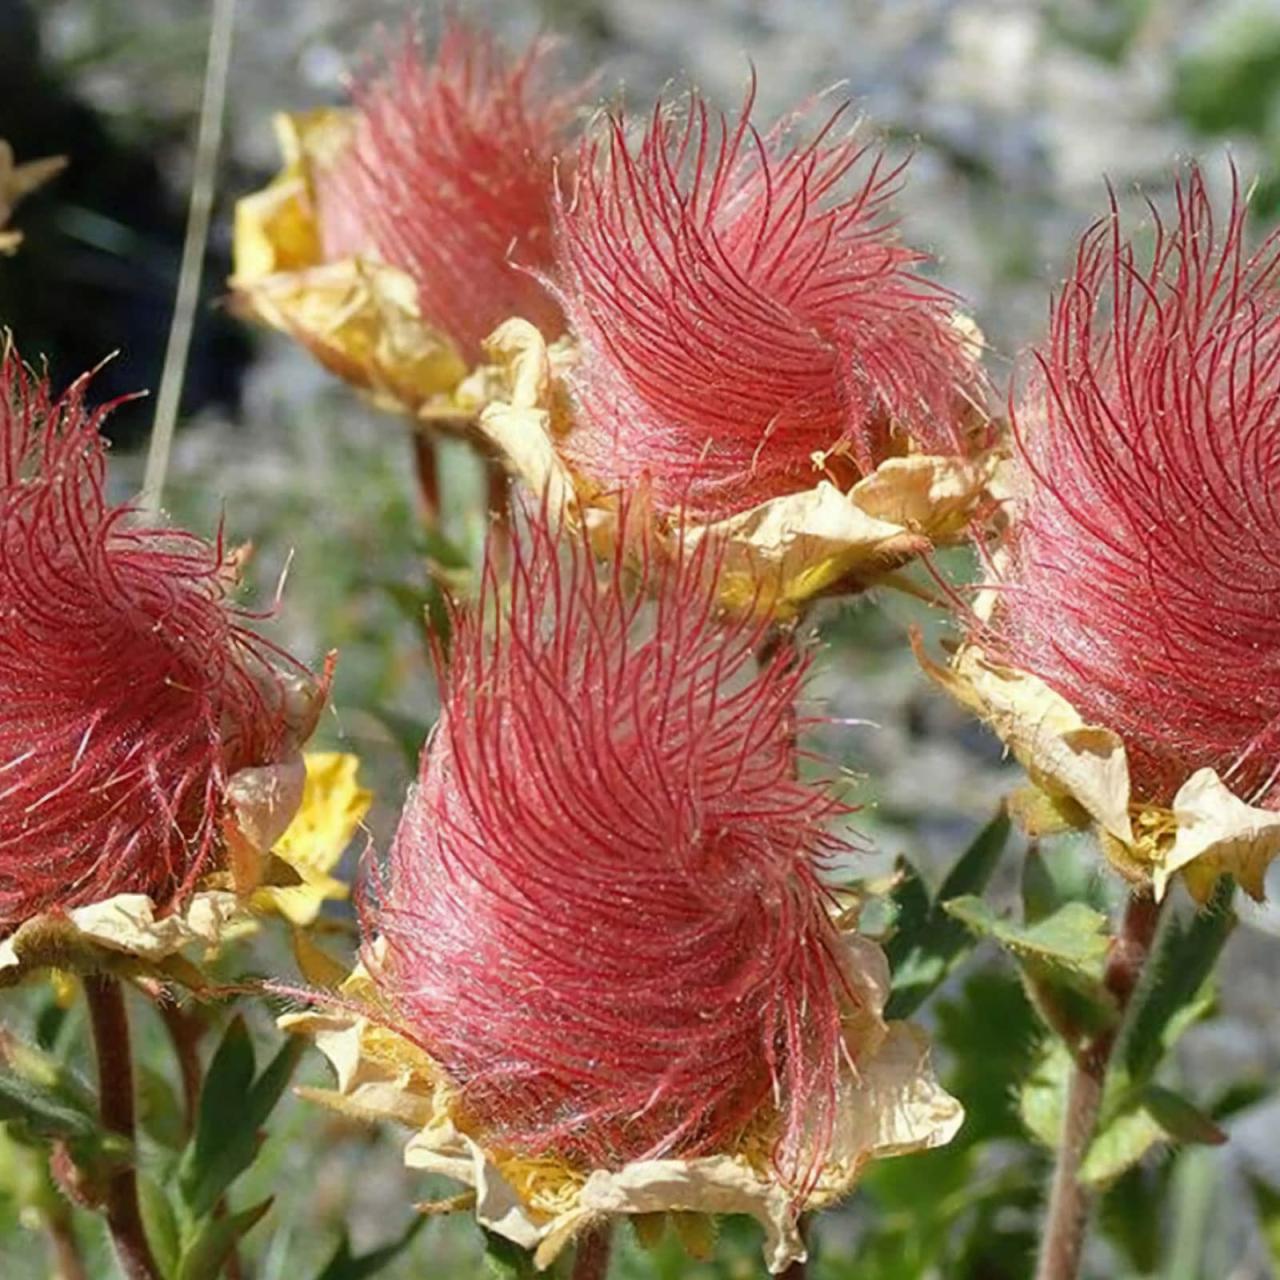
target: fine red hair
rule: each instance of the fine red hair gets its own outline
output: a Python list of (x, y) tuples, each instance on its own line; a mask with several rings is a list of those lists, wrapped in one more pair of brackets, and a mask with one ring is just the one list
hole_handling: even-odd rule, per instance
[(520, 314), (553, 338), (564, 328), (560, 309), (535, 274), (551, 263), (550, 213), (554, 163), (567, 147), (583, 87), (557, 85), (551, 40), (537, 39), (517, 57), (510, 56), (491, 33), (455, 15), (448, 16), (433, 57), (428, 55), (421, 34), (412, 30), (388, 56), (380, 74), (363, 79), (354, 90), (356, 121), (353, 140), (344, 157), (320, 175), (318, 194), (326, 254), (331, 257), (370, 249), (414, 279), (424, 320), (453, 338), (467, 359), (479, 360), (482, 340), (505, 319)]
[(978, 371), (951, 320), (954, 298), (916, 273), (925, 256), (899, 241), (888, 210), (905, 168), (843, 128), (845, 108), (837, 110), (806, 145), (792, 141), (794, 119), (762, 136), (752, 121), (754, 82), (735, 122), (715, 113), (694, 93), (681, 114), (659, 102), (639, 143), (628, 143), (628, 121), (615, 114), (582, 143), (572, 192), (556, 200), (556, 234), (561, 299), (582, 349), (573, 383), (581, 418), (563, 445), (578, 469), (612, 487), (647, 483), (659, 507), (723, 515), (817, 483), (814, 456), (833, 453), (826, 470), (841, 482), (852, 480), (913, 440), (929, 452), (963, 451), (962, 404), (979, 387)]
[(775, 1141), (779, 1166), (800, 1182), (815, 1174), (831, 1140), (849, 986), (821, 875), (825, 861), (844, 846), (827, 828), (846, 809), (825, 787), (798, 777), (795, 707), (806, 667), (782, 654), (756, 669), (760, 623), (719, 621), (705, 581), (712, 567), (704, 551), (679, 568), (628, 570), (622, 550), (600, 575), (576, 534), (560, 541), (537, 520), (516, 555), (508, 594), (489, 573), (480, 606), (459, 616), (440, 721), (424, 753), (385, 871), (366, 909), (366, 932), (385, 939), (385, 957), (370, 963), (413, 1036), (461, 1089), (461, 1107), (494, 1145), (530, 1155), (555, 1154), (586, 1170), (640, 1158), (731, 1151), (751, 1129)]
[(1203, 174), (1194, 168), (1176, 185), (1177, 219), (1168, 226), (1156, 215), (1150, 261), (1123, 235), (1116, 208), (1082, 238), (1071, 277), (1052, 306), (1048, 342), (1035, 353), (1031, 377), (1014, 416), (1022, 478), (1007, 544), (1009, 562), (992, 626), (979, 637), (1001, 659), (1041, 677), (1091, 721), (1112, 727), (1126, 743), (1136, 800), (1166, 804), (1192, 771), (1211, 766), (1244, 798), (1266, 800), (1280, 768), (1280, 295), (1276, 292), (1280, 242), (1273, 234), (1252, 254), (1245, 248), (1245, 204), (1236, 187), (1224, 218), (1216, 217)]
[(89, 409), (85, 404), (86, 377), (55, 398), (47, 381), (26, 370), (11, 346), (0, 353), (0, 695), (6, 710), (0, 721), (0, 934), (41, 912), (84, 905), (125, 892), (147, 893), (164, 906), (188, 890), (220, 850), (225, 785), (239, 768), (273, 762), (286, 734), (286, 696), (279, 672), (297, 665), (254, 634), (229, 601), (223, 548), (183, 531), (158, 526), (127, 506), (111, 506), (106, 497), (106, 447), (98, 429), (110, 406)]

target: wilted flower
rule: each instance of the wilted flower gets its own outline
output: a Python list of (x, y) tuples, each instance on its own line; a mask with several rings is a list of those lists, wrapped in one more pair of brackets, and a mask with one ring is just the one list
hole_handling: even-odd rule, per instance
[(608, 488), (647, 483), (659, 508), (722, 516), (813, 485), (824, 472), (843, 487), (914, 446), (924, 453), (962, 455), (972, 446), (965, 394), (977, 390), (977, 371), (962, 333), (952, 322), (954, 298), (915, 273), (925, 256), (898, 240), (887, 210), (904, 168), (842, 128), (843, 107), (834, 113), (810, 143), (797, 145), (782, 125), (762, 137), (751, 121), (753, 86), (735, 123), (714, 114), (695, 93), (681, 119), (659, 103), (639, 145), (629, 147), (623, 118), (608, 119), (603, 137), (584, 141), (572, 195), (558, 200), (556, 226), (563, 300), (582, 351), (570, 380), (582, 419), (564, 446), (572, 465)]
[(22, 242), (21, 232), (6, 229), (14, 208), (18, 202), (56, 175), (66, 166), (65, 157), (47, 157), (21, 164), (16, 164), (12, 148), (7, 141), (0, 139), (0, 255), (14, 252)]
[[(1178, 217), (1172, 228), (1157, 222), (1151, 262), (1142, 265), (1113, 212), (1083, 237), (1072, 276), (1052, 308), (1050, 329), (1016, 413), (1018, 466), (1010, 525), (998, 553), (986, 617), (976, 618), (957, 670), (977, 680), (977, 700), (1053, 796), (1073, 801), (1101, 826), (1114, 861), (1134, 875), (1158, 880), (1185, 865), (1192, 889), (1203, 896), (1218, 870), (1233, 870), (1256, 895), (1280, 832), (1280, 796), (1280, 309), (1276, 295), (1280, 244), (1273, 236), (1252, 256), (1244, 248), (1245, 208), (1237, 192), (1224, 225), (1217, 226), (1202, 174), (1194, 169), (1177, 187)], [(1057, 721), (1045, 727), (1051, 699)]]
[[(582, 144), (574, 183), (560, 194), (556, 205), (557, 281), (577, 347), (567, 352), (546, 407), (563, 413), (552, 429), (555, 458), (582, 503), (598, 507), (619, 490), (644, 493), (660, 524), (709, 526), (725, 547), (729, 595), (786, 613), (818, 593), (862, 587), (935, 543), (961, 538), (982, 498), (991, 467), (976, 330), (954, 312), (954, 298), (916, 274), (924, 256), (900, 242), (887, 213), (903, 169), (843, 129), (838, 110), (806, 145), (793, 142), (794, 120), (762, 136), (751, 123), (752, 95), (733, 124), (692, 94), (683, 116), (659, 103), (641, 141), (629, 145), (626, 120), (614, 116)], [(533, 422), (491, 422), (480, 427), (535, 489), (546, 484), (527, 459)], [(498, 359), (509, 344), (500, 330), (491, 344)]]
[[(633, 581), (621, 550), (599, 581), (588, 549), (573, 536), (566, 550), (536, 521), (503, 601), (491, 576), (480, 609), (459, 619), (441, 720), (426, 750), (385, 871), (366, 907), (365, 974), (347, 989), (398, 1034), (399, 1048), (340, 1014), (303, 1017), (303, 1025), (323, 1031), (349, 1097), (423, 1125), (407, 1154), (412, 1164), (475, 1184), (482, 1221), (549, 1259), (568, 1238), (605, 1214), (675, 1210), (755, 1212), (771, 1229), (770, 1260), (778, 1269), (800, 1251), (794, 1214), (845, 1193), (870, 1157), (945, 1142), (958, 1122), (958, 1107), (933, 1084), (916, 1034), (881, 1020), (887, 977), (879, 950), (836, 926), (821, 872), (842, 843), (827, 827), (845, 809), (824, 786), (798, 776), (796, 701), (806, 666), (784, 655), (756, 669), (760, 622), (718, 622), (707, 580), (714, 567), (707, 549), (647, 584)], [(508, 1198), (500, 1221), (490, 1221), (492, 1195)]]
[(228, 603), (233, 564), (221, 546), (154, 522), (128, 506), (112, 506), (106, 498), (106, 447), (98, 428), (109, 407), (87, 409), (84, 378), (55, 400), (47, 382), (26, 371), (10, 347), (0, 362), (0, 693), (6, 706), (0, 733), (0, 933), (8, 933), (46, 911), (62, 913), (124, 895), (162, 908), (181, 903), (228, 852), (253, 853), (259, 831), (276, 836), (292, 813), (297, 747), (314, 724), (319, 692), (300, 665), (249, 629), (249, 617)]
[(490, 33), (452, 15), (431, 58), (416, 33), (390, 54), (383, 72), (356, 85), (352, 111), (324, 111), (280, 118), (288, 168), (269, 188), (240, 202), (237, 214), (235, 289), (252, 313), (302, 340), (327, 366), (411, 414), (454, 389), (480, 354), (480, 341), (510, 314), (524, 314), (554, 335), (564, 326), (560, 310), (534, 273), (551, 265), (551, 203), (554, 163), (568, 143), (581, 88), (561, 89), (554, 82), (551, 42), (539, 38), (518, 57), (509, 56)]

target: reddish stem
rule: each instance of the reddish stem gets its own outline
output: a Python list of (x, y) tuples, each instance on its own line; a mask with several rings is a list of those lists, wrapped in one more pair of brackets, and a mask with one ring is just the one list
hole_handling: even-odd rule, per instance
[[(118, 1135), (132, 1146), (135, 1134), (135, 1103), (128, 1017), (122, 987), (116, 979), (101, 975), (88, 975), (84, 982), (98, 1067), (100, 1116), (104, 1129)], [(128, 1280), (160, 1280), (145, 1234), (138, 1203), (136, 1176), (132, 1163), (126, 1163), (110, 1176), (106, 1189), (104, 1209), (119, 1264)]]
[(1062, 1138), (1058, 1149), (1046, 1221), (1035, 1280), (1075, 1280), (1079, 1270), (1092, 1202), (1091, 1192), (1079, 1182), (1079, 1170), (1092, 1139), (1102, 1101), (1107, 1070), (1121, 1024), (1148, 957), (1162, 908), (1148, 892), (1134, 890), (1128, 899), (1119, 931), (1113, 943), (1103, 982), (1117, 1003), (1118, 1015), (1111, 1027), (1085, 1043), (1080, 1049), (1068, 1085)]
[(611, 1230), (607, 1225), (591, 1231), (581, 1238), (576, 1248), (571, 1280), (605, 1280), (608, 1272), (611, 1249)]
[(427, 430), (419, 428), (411, 431), (411, 437), (417, 476), (422, 519), (427, 528), (433, 530), (439, 528), (441, 512), (437, 448), (435, 437)]

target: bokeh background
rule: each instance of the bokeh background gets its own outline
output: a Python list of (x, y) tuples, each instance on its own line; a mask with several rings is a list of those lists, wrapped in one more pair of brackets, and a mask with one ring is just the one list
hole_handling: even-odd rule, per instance
[[(513, 0), (456, 6), (519, 42), (543, 27), (564, 35), (569, 65), (601, 74), (601, 94), (639, 109), (692, 81), (727, 109), (737, 106), (754, 65), (762, 121), (832, 85), (855, 102), (892, 151), (914, 153), (899, 207), (904, 236), (935, 254), (937, 275), (964, 297), (988, 339), (992, 377), (1003, 391), (1019, 351), (1043, 332), (1049, 291), (1067, 270), (1077, 235), (1107, 210), (1106, 179), (1136, 220), (1167, 199), (1179, 161), (1202, 157), (1220, 194), (1231, 183), (1230, 159), (1252, 195), (1260, 233), (1280, 210), (1280, 1), (1266, 0)], [(176, 520), (254, 543), (253, 586), (266, 604), (285, 582), (274, 626), (291, 649), (313, 657), (341, 650), (333, 712), (321, 731), (327, 743), (358, 752), (378, 797), (368, 825), (375, 846), (388, 837), (435, 699), (418, 618), (427, 584), (408, 441), (399, 424), (370, 409), (282, 338), (245, 329), (223, 306), (233, 203), (276, 169), (271, 113), (342, 101), (344, 78), (419, 12), (430, 31), (439, 13), (397, 0), (240, 0), (215, 214), (166, 503)], [(24, 251), (0, 262), (0, 323), (61, 382), (113, 355), (94, 383), (103, 399), (157, 386), (176, 283), (208, 33), (208, 5), (198, 0), (0, 0), (0, 131), (22, 159), (59, 152), (71, 159), (66, 173), (19, 209)], [(953, 982), (932, 1011), (944, 1067), (965, 1043), (982, 1042), (981, 1066), (953, 1084), (971, 1106), (971, 1126), (953, 1152), (905, 1162), (874, 1178), (866, 1194), (820, 1224), (813, 1276), (882, 1280), (1029, 1276), (1042, 1166), (1021, 1144), (1011, 1085), (1028, 1061), (1034, 1026), (1016, 983), (996, 965), (979, 963)], [(1230, 1112), (1228, 1147), (1155, 1161), (1106, 1206), (1107, 1230), (1088, 1260), (1091, 1276), (1251, 1280), (1275, 1274), (1250, 1178), (1280, 1179), (1280, 1111), (1266, 1091), (1280, 1073), (1276, 917), (1250, 910), (1231, 947), (1217, 1015), (1189, 1035), (1179, 1052), (1180, 1087), (1206, 1105), (1241, 1080), (1254, 1086)], [(902, 639), (915, 609), (884, 600), (829, 608), (819, 619), (824, 647), (813, 692), (834, 720), (825, 744), (848, 768), (868, 870), (904, 852), (934, 877), (992, 811), (1009, 777), (996, 744), (925, 685)], [(319, 1278), (346, 1229), (356, 1253), (397, 1237), (425, 1189), (401, 1174), (392, 1137), (363, 1133), (290, 1102), (268, 1141), (253, 1190), (275, 1191), (278, 1206), (251, 1238), (245, 1266), (262, 1280)], [(501, 1266), (466, 1223), (430, 1223), (383, 1274), (404, 1279), (488, 1275)], [(731, 1223), (710, 1262), (689, 1263), (670, 1247), (649, 1258), (628, 1244), (617, 1265), (619, 1277), (748, 1277), (760, 1272), (753, 1229)], [(449, 454), (449, 536), (473, 555), (485, 532), (478, 482), (462, 449)], [(0, 1276), (21, 1280), (49, 1274), (42, 1241), (25, 1229), (0, 1187)], [(154, 401), (124, 403), (112, 418), (120, 494), (137, 488)], [(92, 1224), (81, 1224), (96, 1276), (111, 1274)], [(1171, 1212), (1154, 1213), (1143, 1183), (1170, 1187)], [(33, 1023), (43, 1012), (28, 1000), (3, 1015)]]

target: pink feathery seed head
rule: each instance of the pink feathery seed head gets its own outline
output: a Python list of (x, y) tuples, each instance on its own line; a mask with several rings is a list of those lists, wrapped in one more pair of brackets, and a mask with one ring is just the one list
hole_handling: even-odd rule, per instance
[(980, 391), (981, 377), (952, 318), (954, 298), (916, 274), (925, 256), (900, 243), (887, 210), (905, 169), (844, 128), (845, 107), (836, 111), (804, 146), (790, 137), (802, 112), (762, 136), (751, 121), (754, 81), (735, 122), (713, 112), (696, 93), (678, 114), (659, 102), (639, 143), (629, 143), (627, 121), (614, 115), (582, 143), (574, 184), (556, 197), (555, 222), (560, 297), (582, 350), (573, 383), (582, 419), (565, 444), (577, 467), (612, 487), (647, 480), (659, 506), (720, 515), (817, 483), (814, 456), (837, 452), (827, 465), (843, 484), (914, 441), (929, 452), (961, 452), (967, 447), (963, 405)]
[(293, 677), (303, 670), (250, 631), (227, 599), (228, 577), (223, 549), (184, 532), (150, 525), (134, 511), (105, 501), (106, 447), (97, 429), (104, 411), (85, 408), (86, 378), (58, 398), (7, 349), (0, 364), (0, 695), (6, 710), (0, 725), (0, 935), (45, 910), (72, 908), (125, 892), (145, 892), (164, 905), (189, 888), (221, 847), (225, 784), (239, 768), (276, 762), (289, 734), (291, 713), (286, 671)]
[(806, 666), (782, 656), (756, 669), (760, 623), (720, 621), (705, 583), (712, 565), (704, 552), (680, 568), (647, 566), (638, 585), (621, 552), (601, 576), (576, 535), (563, 547), (536, 521), (501, 598), (491, 572), (479, 608), (460, 617), (441, 719), (424, 755), (384, 872), (364, 908), (366, 936), (384, 939), (386, 952), (369, 963), (410, 1033), (459, 1086), (464, 1113), (494, 1145), (530, 1155), (553, 1154), (581, 1168), (616, 1167), (629, 1159), (733, 1150), (747, 1131), (774, 1136), (778, 1167), (803, 1186), (819, 1169), (831, 1141), (840, 1059), (858, 1049), (845, 1044), (842, 1019), (853, 998), (820, 872), (845, 845), (827, 826), (848, 810), (827, 788), (798, 778), (794, 707)]
[(413, 30), (388, 57), (381, 75), (363, 80), (354, 91), (356, 117), (352, 143), (342, 159), (319, 177), (317, 196), (327, 257), (370, 250), (414, 279), (424, 320), (453, 337), (466, 357), (479, 360), (482, 340), (504, 319), (519, 314), (554, 338), (565, 324), (560, 309), (536, 275), (551, 265), (551, 205), (555, 166), (571, 141), (573, 124), (586, 86), (558, 86), (553, 70), (554, 42), (540, 37), (518, 57), (510, 57), (491, 33), (452, 14), (447, 20), (433, 59), (427, 56), (421, 35)]
[(1244, 244), (1245, 205), (1236, 186), (1225, 220), (1216, 219), (1204, 178), (1194, 167), (1176, 186), (1177, 221), (1167, 226), (1157, 217), (1149, 264), (1122, 234), (1116, 208), (1081, 241), (1073, 273), (1052, 306), (1049, 339), (1039, 352), (1015, 421), (1023, 489), (1007, 539), (1009, 566), (996, 614), (980, 642), (1010, 664), (1034, 673), (1074, 704), (1085, 719), (1112, 727), (1127, 745), (1136, 801), (1166, 805), (1192, 771), (1212, 766), (1241, 797), (1260, 800), (1275, 786), (1280, 757), (1280, 241), (1273, 235), (1253, 254)]

